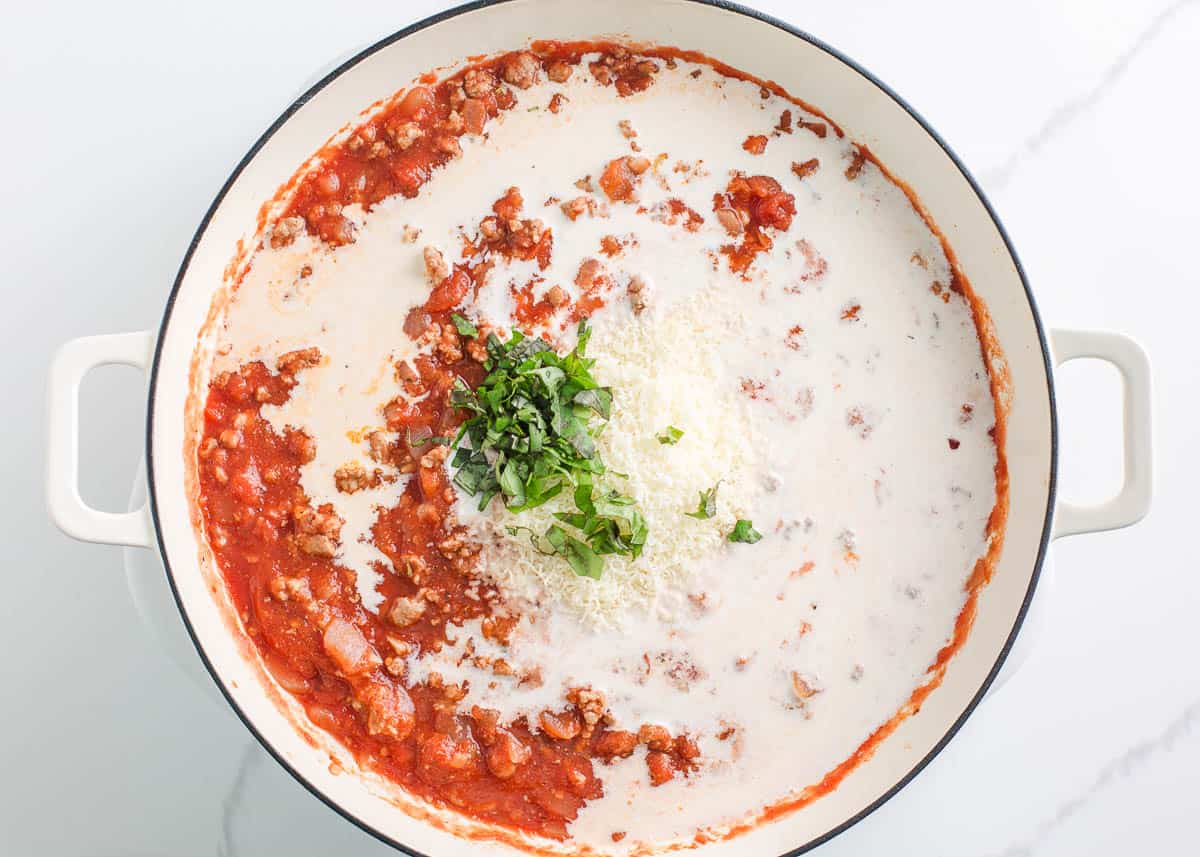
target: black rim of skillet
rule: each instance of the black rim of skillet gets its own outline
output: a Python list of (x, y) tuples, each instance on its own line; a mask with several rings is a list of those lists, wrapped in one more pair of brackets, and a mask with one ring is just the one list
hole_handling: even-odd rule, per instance
[[(798, 857), (849, 829), (888, 801), (918, 775), (949, 743), (985, 696), (1007, 658), (1027, 614), (1041, 574), (1051, 534), (1052, 513), (1055, 505), (1058, 455), (1058, 431), (1053, 366), (1042, 320), (1024, 271), (1006, 230), (980, 186), (952, 149), (912, 106), (864, 67), (821, 40), (777, 18), (727, 0), (687, 0), (702, 5), (742, 15), (784, 31), (829, 54), (872, 83), (909, 114), (942, 149), (965, 178), (997, 229), (1022, 283), (1039, 340), (1047, 382), (1049, 402), (1051, 442), (1047, 505), (1031, 580), (1012, 629), (988, 675), (971, 701), (928, 754), (885, 792), (847, 820), (779, 857)], [(406, 37), (438, 23), (511, 0), (476, 0), (425, 18), (372, 44), (332, 70), (292, 103), (257, 140), (233, 170), (206, 213), (188, 247), (166, 303), (151, 368), (148, 391), (146, 461), (149, 504), (159, 550), (176, 603), (188, 633), (207, 671), (237, 716), (265, 750), (309, 792), (342, 817), (376, 839), (411, 857), (428, 857), (373, 828), (329, 798), (283, 758), (243, 712), (210, 661), (196, 635), (179, 594), (162, 535), (155, 482), (153, 446), (154, 407), (162, 349), (176, 298), (194, 253), (214, 215), (230, 188), (268, 140), (303, 106), (340, 75), (374, 53)]]

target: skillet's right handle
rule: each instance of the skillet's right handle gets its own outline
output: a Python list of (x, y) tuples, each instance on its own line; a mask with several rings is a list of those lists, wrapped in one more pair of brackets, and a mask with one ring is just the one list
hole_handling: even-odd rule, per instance
[(1106, 502), (1089, 506), (1080, 506), (1060, 500), (1055, 511), (1054, 538), (1121, 528), (1140, 521), (1149, 511), (1153, 483), (1151, 378), (1149, 361), (1144, 350), (1131, 338), (1112, 332), (1077, 330), (1055, 330), (1050, 334), (1056, 366), (1081, 358), (1097, 358), (1112, 364), (1121, 373), (1123, 390), (1123, 448), (1124, 472), (1122, 489)]

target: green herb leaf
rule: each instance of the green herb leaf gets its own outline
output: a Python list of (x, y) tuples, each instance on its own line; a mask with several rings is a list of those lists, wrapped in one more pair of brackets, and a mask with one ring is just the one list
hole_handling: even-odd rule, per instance
[(590, 546), (571, 536), (564, 530), (556, 525), (552, 525), (547, 531), (546, 539), (554, 548), (557, 553), (564, 557), (577, 575), (597, 579), (601, 578), (603, 567), (603, 561)]
[(545, 537), (540, 535), (530, 528), (521, 526), (506, 526), (506, 530), (508, 534), (515, 537), (524, 532), (529, 534), (531, 543), (536, 550), (544, 555), (555, 555), (556, 552), (554, 548), (546, 543)]
[(754, 529), (751, 521), (744, 519), (738, 519), (733, 530), (728, 536), (728, 541), (752, 544), (756, 543), (762, 539), (762, 534)]
[(664, 431), (656, 435), (658, 442), (665, 445), (673, 445), (677, 444), (684, 434), (684, 431), (669, 424)]
[(572, 397), (574, 402), (589, 408), (606, 420), (610, 418), (613, 398), (610, 389), (605, 387), (595, 387), (597, 388), (581, 390)]
[(451, 315), (451, 320), (460, 335), (474, 338), (478, 336), (479, 332), (476, 326), (466, 318), (456, 313)]
[(683, 513), (688, 516), (701, 520), (711, 519), (716, 513), (716, 496), (719, 483), (712, 488), (705, 491), (699, 492), (699, 501), (695, 512)]
[[(584, 356), (591, 332), (586, 320), (580, 322), (575, 349), (560, 355), (543, 340), (515, 329), (506, 343), (492, 332), (485, 337), (487, 377), (473, 389), (460, 377), (450, 391), (450, 402), (467, 416), (452, 443), (457, 447), (451, 465), (455, 470), (454, 483), (464, 491), (479, 498), (479, 508), (483, 511), (496, 496), (515, 514), (542, 505), (570, 487), (577, 512), (555, 514), (558, 521), (543, 535), (529, 534), (536, 549), (562, 556), (578, 575), (597, 578), (603, 569), (602, 555), (617, 554), (638, 558), (646, 542), (649, 528), (632, 498), (601, 487), (596, 480), (607, 471), (597, 449), (596, 439), (612, 412), (613, 390), (600, 386), (590, 372), (595, 361)], [(479, 335), (474, 325), (459, 315), (452, 317), (461, 335)], [(514, 535), (529, 528), (509, 528)]]

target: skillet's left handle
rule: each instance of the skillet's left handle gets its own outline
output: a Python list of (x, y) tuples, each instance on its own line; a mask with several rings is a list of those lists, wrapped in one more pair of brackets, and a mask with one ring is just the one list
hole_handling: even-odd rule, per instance
[(146, 504), (133, 511), (118, 513), (97, 510), (83, 501), (78, 488), (79, 460), (79, 390), (83, 377), (94, 368), (110, 364), (130, 365), (147, 372), (152, 360), (156, 336), (149, 332), (84, 337), (67, 342), (55, 354), (51, 363), (48, 390), (47, 503), (52, 520), (67, 534), (82, 541), (150, 548), (154, 541), (153, 527)]
[(1120, 528), (1139, 522), (1150, 508), (1153, 482), (1151, 378), (1149, 361), (1144, 350), (1131, 338), (1112, 332), (1076, 330), (1055, 330), (1050, 334), (1056, 367), (1078, 358), (1096, 358), (1112, 364), (1121, 374), (1123, 391), (1123, 486), (1115, 496), (1099, 504), (1084, 507), (1059, 500), (1055, 513), (1054, 538)]

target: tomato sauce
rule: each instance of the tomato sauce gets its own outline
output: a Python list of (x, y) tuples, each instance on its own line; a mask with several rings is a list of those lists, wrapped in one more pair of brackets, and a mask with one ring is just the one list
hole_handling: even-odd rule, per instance
[[(409, 478), (397, 504), (380, 512), (371, 531), (375, 545), (393, 567), (379, 566), (383, 601), (378, 615), (363, 608), (354, 572), (335, 561), (342, 522), (330, 507), (314, 507), (301, 486), (300, 469), (317, 454), (314, 441), (298, 429), (278, 434), (260, 410), (287, 402), (300, 374), (323, 359), (315, 348), (283, 355), (273, 369), (254, 361), (216, 378), (208, 391), (199, 456), (200, 501), (207, 533), (242, 623), (275, 680), (300, 701), (312, 723), (334, 736), (364, 765), (433, 803), (454, 807), (473, 818), (561, 840), (583, 803), (603, 793), (593, 765), (630, 754), (645, 743), (651, 780), (657, 784), (693, 770), (698, 751), (687, 735), (637, 734), (608, 728), (582, 689), (532, 722), (499, 723), (496, 711), (458, 709), (466, 690), (434, 676), (418, 684), (406, 681), (406, 657), (446, 645), (464, 621), (481, 619), (484, 634), (501, 644), (517, 618), (499, 610), (496, 590), (473, 574), (479, 546), (468, 543), (453, 517), (446, 447), (423, 441), (453, 433), (462, 417), (449, 403), (449, 391), (459, 377), (473, 387), (483, 379), (486, 328), (473, 338), (453, 333), (451, 313), (485, 278), (494, 254), (549, 264), (554, 236), (538, 220), (525, 217), (521, 194), (512, 187), (465, 242), (462, 261), (446, 265), (424, 304), (411, 312), (404, 327), (412, 337), (437, 337), (435, 350), (396, 370), (408, 396), (383, 405), (387, 428), (400, 437), (369, 437), (375, 472), (345, 477), (351, 491), (363, 480)], [(354, 228), (342, 209), (357, 202), (367, 208), (392, 195), (415, 196), (435, 170), (460, 153), (459, 135), (480, 132), (488, 121), (515, 103), (512, 89), (539, 75), (567, 76), (586, 50), (580, 45), (505, 55), (471, 67), (444, 81), (417, 85), (323, 156), (322, 166), (301, 179), (274, 232), (282, 242), (302, 228), (332, 246), (354, 241)], [(658, 64), (614, 46), (591, 66), (598, 79), (626, 95), (649, 87)], [(518, 319), (533, 327), (556, 307), (520, 293)], [(572, 310), (573, 319), (589, 314), (604, 303), (596, 287)], [(500, 658), (488, 665), (497, 676), (513, 677), (512, 668)], [(515, 677), (524, 683), (541, 681), (532, 674)]]

